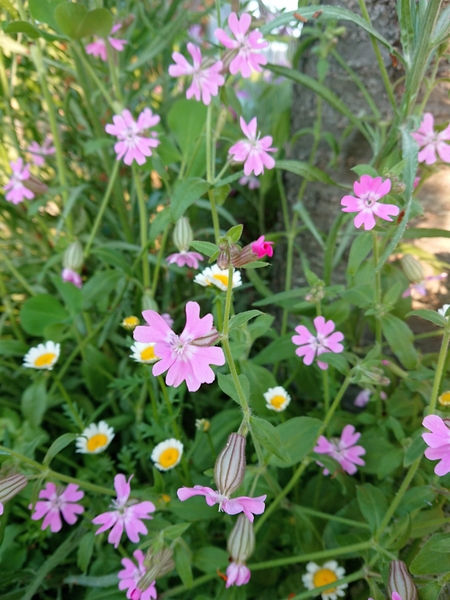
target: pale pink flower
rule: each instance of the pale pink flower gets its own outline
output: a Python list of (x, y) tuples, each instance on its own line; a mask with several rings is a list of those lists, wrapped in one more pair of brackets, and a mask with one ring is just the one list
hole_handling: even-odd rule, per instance
[(5, 196), (6, 200), (15, 204), (21, 203), (25, 199), (33, 199), (35, 195), (32, 191), (27, 188), (22, 182), (30, 178), (29, 164), (24, 165), (22, 158), (18, 158), (16, 162), (10, 162), (12, 173), (11, 178), (2, 190), (9, 192)]
[(200, 495), (205, 497), (208, 507), (219, 503), (219, 511), (223, 511), (230, 515), (235, 515), (243, 512), (250, 522), (253, 522), (255, 513), (257, 515), (264, 513), (265, 507), (265, 503), (266, 495), (254, 498), (244, 496), (231, 499), (217, 491), (205, 486), (196, 485), (192, 488), (184, 487), (178, 489), (177, 494), (179, 500), (184, 501), (194, 496)]
[(211, 101), (211, 96), (217, 96), (219, 92), (219, 87), (223, 85), (225, 81), (224, 77), (219, 73), (223, 68), (223, 61), (218, 61), (213, 64), (207, 61), (202, 62), (202, 57), (200, 49), (189, 41), (187, 48), (193, 59), (193, 65), (190, 65), (184, 56), (178, 52), (173, 52), (172, 57), (176, 64), (169, 66), (169, 74), (173, 77), (188, 76), (192, 76), (192, 83), (186, 92), (186, 98), (189, 99), (193, 97), (198, 101), (202, 100), (205, 105), (209, 105)]
[(370, 389), (364, 389), (359, 392), (355, 399), (354, 404), (356, 406), (361, 408), (366, 406), (368, 403), (370, 399), (372, 393)]
[(199, 261), (203, 261), (203, 256), (196, 252), (183, 250), (178, 253), (170, 254), (166, 259), (169, 264), (176, 264), (180, 267), (187, 266), (194, 269), (199, 269)]
[(82, 285), (82, 279), (80, 274), (73, 270), (68, 268), (63, 268), (61, 276), (63, 281), (71, 283), (77, 287), (81, 289)]
[(155, 585), (157, 581), (153, 581), (149, 587), (143, 591), (139, 590), (137, 586), (140, 580), (145, 574), (147, 570), (144, 564), (144, 553), (140, 550), (134, 550), (133, 555), (138, 564), (136, 565), (131, 559), (127, 558), (122, 559), (121, 562), (124, 567), (124, 569), (118, 572), (118, 578), (121, 580), (118, 585), (120, 590), (127, 590), (126, 597), (131, 600), (148, 600), (157, 598), (157, 594)]
[(243, 77), (247, 78), (251, 76), (252, 70), (260, 72), (262, 71), (261, 65), (267, 64), (267, 59), (260, 51), (268, 46), (268, 42), (262, 39), (262, 34), (257, 31), (253, 31), (247, 34), (251, 24), (251, 16), (245, 12), (239, 19), (234, 11), (228, 18), (228, 25), (235, 38), (235, 39), (230, 38), (223, 29), (219, 28), (215, 30), (215, 35), (219, 41), (226, 47), (237, 52), (230, 64), (230, 73), (234, 75), (240, 71)]
[[(292, 336), (292, 342), (300, 347), (294, 351), (298, 356), (303, 357), (303, 363), (306, 365), (311, 365), (315, 358), (319, 356), (323, 353), (330, 352), (339, 353), (343, 351), (344, 347), (340, 342), (344, 339), (344, 335), (340, 332), (333, 332), (335, 328), (335, 324), (332, 320), (326, 321), (323, 316), (319, 316), (314, 319), (314, 325), (316, 329), (316, 334), (311, 333), (306, 326), (302, 325), (297, 326), (295, 330), (299, 335)], [(317, 363), (322, 370), (328, 369), (328, 364), (318, 360)]]
[[(362, 434), (355, 432), (354, 426), (350, 425), (346, 425), (343, 430), (340, 439), (333, 438), (329, 441), (323, 436), (319, 436), (314, 452), (321, 454), (327, 454), (339, 463), (345, 472), (351, 475), (355, 474), (357, 470), (356, 465), (365, 465), (365, 461), (359, 457), (366, 453), (365, 447), (355, 445)], [(323, 474), (328, 475), (329, 471), (325, 468)]]
[(245, 176), (241, 177), (238, 181), (239, 184), (243, 186), (247, 185), (247, 187), (251, 190), (257, 189), (260, 187), (260, 183), (256, 176), (251, 175), (247, 176), (249, 177)]
[[(105, 63), (107, 60), (107, 54), (106, 41), (105, 39), (94, 36), (94, 42), (87, 45), (85, 49), (87, 54), (90, 54), (96, 57), (100, 57)], [(107, 39), (110, 44), (115, 50), (119, 52), (123, 51), (124, 47), (128, 43), (127, 40), (114, 38), (109, 36)], [(121, 24), (117, 24), (113, 26), (111, 32), (111, 36), (121, 29), (122, 25)]]
[(227, 579), (226, 588), (228, 588), (233, 585), (240, 586), (247, 584), (250, 580), (251, 576), (251, 571), (245, 564), (237, 563), (233, 561), (228, 565), (226, 572)]
[(193, 24), (188, 28), (187, 33), (193, 42), (200, 46), (204, 43), (202, 27), (200, 24)]
[(161, 315), (162, 319), (164, 320), (169, 327), (172, 327), (174, 323), (174, 321), (168, 313), (164, 313), (162, 314)]
[(120, 542), (124, 528), (128, 537), (131, 542), (135, 543), (139, 542), (139, 534), (147, 534), (147, 529), (141, 519), (152, 519), (149, 513), (156, 511), (153, 503), (149, 501), (138, 502), (134, 499), (129, 500), (131, 490), (130, 483), (132, 476), (127, 480), (123, 474), (117, 474), (114, 479), (114, 484), (117, 494), (117, 499), (112, 501), (113, 511), (103, 513), (99, 515), (92, 520), (93, 524), (102, 526), (96, 531), (97, 535), (111, 528), (108, 538), (108, 542), (113, 544), (116, 549)]
[(65, 489), (57, 488), (54, 483), (48, 482), (44, 489), (40, 490), (39, 495), (43, 500), (36, 502), (35, 510), (31, 517), (34, 520), (39, 520), (45, 516), (45, 517), (40, 529), (44, 530), (49, 526), (53, 533), (59, 532), (62, 527), (61, 514), (68, 524), (73, 525), (77, 520), (77, 515), (82, 514), (85, 510), (83, 506), (77, 503), (84, 497), (84, 492), (78, 489), (78, 485), (70, 483)]
[(156, 139), (157, 133), (151, 131), (151, 137), (144, 137), (143, 132), (147, 129), (154, 126), (159, 123), (160, 119), (159, 115), (154, 115), (149, 108), (145, 108), (140, 114), (136, 123), (128, 109), (124, 109), (120, 115), (113, 115), (113, 124), (107, 124), (105, 128), (106, 132), (117, 137), (119, 141), (115, 144), (114, 149), (117, 155), (117, 161), (124, 157), (125, 164), (131, 165), (134, 159), (139, 165), (143, 165), (146, 161), (146, 157), (152, 156), (152, 149), (159, 145), (160, 141)]
[(421, 282), (415, 283), (410, 283), (408, 287), (402, 295), (402, 299), (403, 298), (411, 296), (412, 292), (416, 292), (419, 296), (427, 296), (426, 282), (436, 280), (441, 281), (447, 278), (447, 273), (442, 273), (438, 275), (433, 275), (425, 277)]
[(44, 156), (53, 155), (56, 151), (54, 146), (52, 146), (52, 141), (48, 136), (41, 147), (35, 140), (28, 146), (28, 151), (31, 155), (32, 160), (35, 165), (40, 166), (44, 166), (45, 162)]
[(213, 326), (213, 317), (210, 313), (200, 319), (200, 307), (198, 303), (190, 301), (186, 305), (186, 324), (181, 335), (175, 334), (162, 317), (156, 312), (152, 310), (143, 311), (143, 316), (148, 325), (136, 327), (133, 334), (136, 341), (150, 343), (155, 343), (154, 352), (161, 359), (154, 364), (152, 372), (154, 376), (158, 376), (167, 371), (166, 384), (177, 388), (184, 380), (190, 392), (197, 391), (202, 383), (212, 383), (216, 377), (209, 364), (221, 366), (226, 362), (222, 348), (210, 346), (219, 338), (217, 331)]
[(240, 117), (240, 124), (243, 132), (247, 139), (240, 140), (229, 149), (229, 154), (232, 155), (234, 161), (239, 162), (244, 162), (244, 175), (249, 176), (253, 171), (256, 176), (264, 173), (264, 167), (271, 170), (275, 165), (275, 160), (267, 152), (276, 152), (278, 148), (271, 148), (272, 140), (272, 136), (266, 136), (260, 139), (260, 135), (257, 131), (257, 120), (255, 116), (248, 125), (242, 117)]
[(437, 160), (436, 153), (442, 161), (448, 163), (450, 162), (450, 145), (444, 142), (450, 139), (450, 125), (438, 133), (434, 131), (434, 116), (430, 113), (425, 113), (419, 129), (415, 132), (411, 134), (421, 148), (418, 154), (418, 162), (424, 162), (428, 165), (434, 164)]
[(389, 217), (398, 215), (400, 211), (397, 206), (390, 204), (382, 204), (377, 201), (388, 193), (391, 188), (391, 182), (389, 178), (383, 182), (381, 177), (372, 178), (370, 175), (362, 175), (359, 183), (355, 182), (353, 186), (354, 192), (357, 198), (347, 195), (342, 198), (341, 203), (343, 212), (359, 212), (354, 221), (354, 225), (358, 228), (363, 224), (365, 230), (371, 230), (376, 226), (375, 216), (388, 221), (393, 220)]
[(441, 460), (434, 468), (435, 475), (443, 476), (450, 472), (450, 430), (448, 426), (449, 420), (440, 417), (436, 415), (428, 415), (423, 420), (422, 425), (432, 432), (422, 434), (422, 438), (429, 447), (425, 451), (425, 456), (430, 460)]

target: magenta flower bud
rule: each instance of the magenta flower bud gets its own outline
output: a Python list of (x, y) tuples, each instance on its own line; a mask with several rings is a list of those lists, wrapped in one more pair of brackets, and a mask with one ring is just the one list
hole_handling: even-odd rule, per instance
[(219, 332), (213, 327), (207, 335), (197, 338), (191, 342), (192, 345), (200, 347), (209, 347), (214, 345), (220, 337)]
[(253, 526), (253, 524), (242, 514), (238, 516), (236, 523), (229, 536), (227, 542), (227, 548), (233, 561), (239, 563), (244, 563), (253, 553), (255, 545), (255, 536)]
[(231, 433), (228, 438), (227, 444), (217, 458), (214, 469), (214, 478), (219, 494), (227, 498), (240, 487), (244, 478), (246, 465), (245, 450), (246, 440), (244, 436), (236, 433)]
[(392, 597), (395, 592), (399, 594), (402, 600), (418, 600), (418, 594), (417, 589), (409, 572), (405, 563), (401, 561), (397, 560), (391, 562), (389, 566), (388, 590)]
[(0, 515), (3, 514), (3, 504), (12, 498), (20, 492), (26, 486), (28, 481), (26, 477), (19, 473), (18, 474), (12, 475), (1, 480), (0, 481)]
[(235, 268), (238, 268), (267, 256), (272, 257), (273, 255), (273, 250), (272, 246), (274, 242), (266, 242), (264, 236), (260, 236), (257, 240), (246, 246), (242, 250), (237, 257), (232, 258), (232, 263)]

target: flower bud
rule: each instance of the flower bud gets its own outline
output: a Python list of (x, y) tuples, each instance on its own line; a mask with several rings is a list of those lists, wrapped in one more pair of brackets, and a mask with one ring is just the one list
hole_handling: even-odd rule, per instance
[(230, 264), (230, 254), (228, 249), (223, 249), (225, 250), (220, 250), (219, 254), (217, 258), (217, 264), (221, 270), (224, 270), (229, 268)]
[(273, 242), (265, 241), (264, 235), (243, 248), (239, 255), (233, 258), (232, 261), (233, 266), (237, 268), (258, 260), (266, 256), (273, 257), (273, 247), (272, 249)]
[(448, 390), (446, 391), (445, 391), (438, 397), (438, 401), (440, 405), (446, 407), (450, 406), (450, 391)]
[(402, 600), (417, 600), (418, 596), (417, 589), (408, 571), (406, 564), (401, 561), (397, 560), (391, 562), (389, 566), (388, 590), (391, 595), (396, 592), (401, 596)]
[(418, 283), (424, 280), (424, 274), (422, 266), (414, 257), (409, 254), (405, 254), (400, 260), (402, 268), (405, 274), (409, 281), (413, 283)]
[(206, 419), (196, 419), (195, 422), (195, 426), (197, 430), (205, 433), (209, 431), (210, 429), (210, 421)]
[(242, 514), (238, 516), (236, 523), (229, 536), (227, 542), (227, 548), (233, 561), (240, 563), (245, 562), (253, 553), (255, 545), (255, 536), (252, 522), (244, 515)]
[(228, 438), (227, 444), (217, 458), (214, 469), (214, 479), (218, 490), (220, 494), (228, 498), (240, 487), (244, 478), (246, 463), (245, 452), (246, 440), (244, 436), (236, 433), (231, 433)]
[(0, 514), (4, 513), (3, 512), (3, 504), (12, 498), (20, 492), (24, 488), (25, 488), (28, 482), (27, 478), (23, 474), (18, 473), (5, 478), (0, 480)]
[(155, 551), (152, 547), (149, 549), (144, 559), (144, 566), (146, 567), (146, 571), (137, 584), (137, 588), (141, 591), (145, 591), (151, 584), (154, 581), (158, 578), (163, 576), (175, 568), (175, 564), (172, 558), (173, 554), (170, 548), (165, 547)]
[(188, 250), (193, 239), (193, 232), (189, 222), (188, 218), (183, 216), (176, 222), (173, 233), (173, 240), (174, 244), (180, 252)]
[(190, 344), (195, 346), (202, 347), (208, 347), (214, 345), (220, 337), (219, 332), (213, 327), (207, 335), (197, 338), (190, 342)]
[(135, 327), (139, 325), (140, 321), (139, 321), (138, 317), (134, 316), (135, 315), (131, 315), (129, 316), (124, 318), (121, 324), (125, 329), (130, 330), (130, 331), (135, 329)]
[(228, 109), (226, 108), (222, 108), (217, 119), (214, 134), (215, 139), (218, 139), (221, 135), (223, 129), (225, 125), (228, 115)]
[(63, 258), (63, 267), (75, 271), (81, 268), (84, 260), (82, 247), (79, 241), (75, 241), (70, 244), (66, 249)]
[(153, 297), (151, 290), (145, 290), (142, 297), (141, 304), (142, 310), (153, 310), (157, 312), (158, 312), (158, 306), (156, 302)]
[(48, 186), (33, 175), (29, 173), (29, 177), (25, 180), (22, 181), (23, 185), (35, 194), (43, 194), (47, 192)]

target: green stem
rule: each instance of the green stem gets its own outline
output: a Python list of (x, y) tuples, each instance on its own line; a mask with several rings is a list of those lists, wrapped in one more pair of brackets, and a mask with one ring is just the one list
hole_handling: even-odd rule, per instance
[(296, 506), (296, 510), (301, 513), (322, 519), (334, 521), (340, 523), (354, 527), (358, 527), (370, 530), (370, 526), (364, 522), (351, 520), (346, 518), (333, 515), (312, 509), (311, 508), (298, 505)]
[(157, 289), (158, 279), (164, 253), (170, 227), (169, 224), (165, 229), (162, 237), (156, 263), (153, 274), (152, 291), (152, 296), (155, 297)]
[(148, 289), (150, 286), (150, 266), (147, 254), (148, 254), (148, 227), (149, 222), (142, 184), (140, 177), (134, 164), (133, 167), (133, 176), (138, 200), (138, 204), (140, 225), (140, 236), (142, 256), (142, 272), (144, 289)]
[(25, 279), (17, 270), (7, 256), (0, 250), (0, 256), (11, 272), (17, 280), (28, 293), (32, 296), (36, 295), (36, 292), (30, 287), (28, 283)]
[(84, 427), (84, 423), (82, 422), (78, 413), (70, 397), (64, 387), (58, 376), (54, 373), (52, 373), (57, 386), (64, 398), (80, 430), (83, 431)]
[[(440, 388), (442, 377), (444, 372), (444, 368), (450, 337), (450, 323), (444, 332), (437, 365), (429, 407), (429, 415), (435, 412), (437, 400)], [(450, 317), (447, 317), (448, 321)]]
[[(206, 125), (206, 169), (207, 181), (212, 185), (215, 179), (215, 166), (212, 162), (212, 145), (214, 142), (212, 135), (212, 128), (211, 124), (212, 116), (212, 103), (208, 107)], [(220, 235), (220, 227), (215, 198), (215, 193), (213, 188), (208, 189), (208, 195), (210, 203), (216, 244), (218, 242)]]
[[(381, 283), (381, 274), (380, 270), (377, 270), (375, 276), (375, 287), (376, 295), (377, 313), (381, 310), (382, 296)], [(376, 314), (375, 318), (376, 336), (376, 341), (381, 348), (382, 340), (381, 317), (380, 314)], [(373, 248), (374, 268), (376, 268), (379, 262), (378, 243), (377, 234), (374, 232), (372, 232), (373, 242)]]
[(116, 66), (114, 62), (114, 58), (111, 45), (106, 38), (105, 43), (107, 51), (107, 58), (110, 74), (113, 84), (116, 98), (123, 104), (123, 98), (119, 82), (117, 70)]
[(0, 293), (2, 300), (4, 306), (9, 317), (10, 326), (14, 333), (17, 339), (21, 341), (21, 342), (25, 342), (25, 338), (18, 324), (15, 316), (13, 307), (11, 303), (7, 289), (2, 277), (0, 275)]
[(77, 44), (73, 44), (73, 48), (83, 65), (86, 70), (94, 81), (106, 101), (114, 112), (120, 112), (121, 109), (113, 99), (103, 84), (98, 77), (91, 65), (85, 54), (84, 48), (81, 45), (79, 48)]
[(145, 374), (147, 385), (148, 392), (151, 400), (151, 405), (152, 409), (153, 417), (156, 423), (160, 422), (159, 421), (158, 408), (158, 404), (156, 398), (155, 393), (152, 382), (150, 379), (149, 374), (148, 368), (145, 367)]

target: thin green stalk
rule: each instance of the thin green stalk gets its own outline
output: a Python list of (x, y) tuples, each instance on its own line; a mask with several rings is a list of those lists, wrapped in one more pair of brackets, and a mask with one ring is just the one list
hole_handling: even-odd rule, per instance
[(94, 81), (98, 88), (101, 93), (110, 107), (114, 112), (120, 112), (120, 108), (117, 102), (115, 102), (103, 84), (100, 80), (92, 67), (89, 62), (85, 54), (84, 48), (81, 45), (80, 48), (77, 44), (73, 44), (73, 48), (83, 65), (86, 70)]
[(137, 195), (138, 203), (140, 227), (140, 233), (141, 249), (143, 253), (142, 258), (142, 272), (144, 289), (148, 289), (150, 286), (150, 266), (148, 258), (148, 235), (149, 221), (142, 184), (140, 177), (135, 165), (133, 165), (133, 176)]
[(351, 527), (358, 527), (370, 530), (370, 526), (365, 522), (357, 521), (322, 512), (311, 508), (298, 505), (296, 509), (298, 512), (325, 520), (328, 520), (348, 525)]
[(165, 229), (162, 237), (156, 263), (153, 274), (152, 291), (153, 298), (156, 294), (158, 282), (159, 274), (162, 262), (169, 231), (171, 225), (168, 225)]
[(0, 256), (2, 260), (6, 265), (17, 280), (27, 292), (32, 296), (36, 295), (36, 292), (30, 287), (28, 283), (25, 279), (17, 270), (7, 256), (0, 250)]
[(15, 316), (13, 307), (11, 303), (7, 289), (2, 277), (0, 275), (0, 293), (4, 307), (9, 318), (10, 325), (17, 339), (21, 341), (21, 342), (25, 342), (25, 338), (18, 324)]
[(10, 127), (12, 134), (12, 140), (15, 145), (17, 150), (20, 151), (20, 144), (15, 127), (13, 114), (11, 108), (11, 95), (5, 68), (3, 56), (3, 52), (0, 52), (0, 79), (3, 92), (5, 112), (9, 122)]
[[(377, 311), (381, 310), (382, 297), (381, 282), (381, 274), (379, 269), (375, 275), (375, 285), (376, 297)], [(375, 316), (376, 337), (376, 341), (381, 348), (382, 340), (381, 317), (378, 313)], [(373, 247), (374, 269), (378, 264), (379, 260), (378, 247), (378, 243), (377, 234), (374, 232), (372, 232), (373, 242)]]
[[(444, 368), (450, 337), (450, 324), (448, 324), (444, 333), (441, 346), (438, 359), (431, 397), (430, 401), (429, 410), (429, 415), (435, 412), (437, 400), (439, 393), (442, 377), (444, 373)], [(446, 318), (450, 321), (450, 316)]]
[(80, 418), (78, 413), (70, 397), (64, 387), (58, 376), (53, 372), (53, 376), (57, 386), (64, 398), (80, 430), (80, 433), (84, 428), (84, 424)]
[(219, 173), (215, 178), (213, 183), (214, 185), (219, 181), (230, 165), (232, 161), (231, 160), (227, 160), (227, 161)]
[(116, 65), (114, 61), (114, 58), (111, 45), (110, 45), (108, 40), (106, 38), (105, 42), (107, 51), (107, 58), (110, 75), (112, 80), (116, 97), (123, 105), (123, 97), (120, 86), (119, 81)]
[[(212, 118), (212, 104), (210, 104), (207, 111), (206, 130), (206, 169), (207, 181), (212, 185), (215, 179), (215, 166), (212, 162), (212, 145), (213, 143), (211, 122)], [(210, 203), (216, 244), (218, 242), (220, 235), (220, 228), (219, 221), (215, 199), (215, 193), (213, 188), (208, 189), (208, 195)]]
[(149, 372), (148, 368), (144, 367), (145, 369), (145, 374), (148, 392), (150, 397), (153, 417), (156, 423), (159, 423), (158, 405), (152, 383), (149, 376)]

